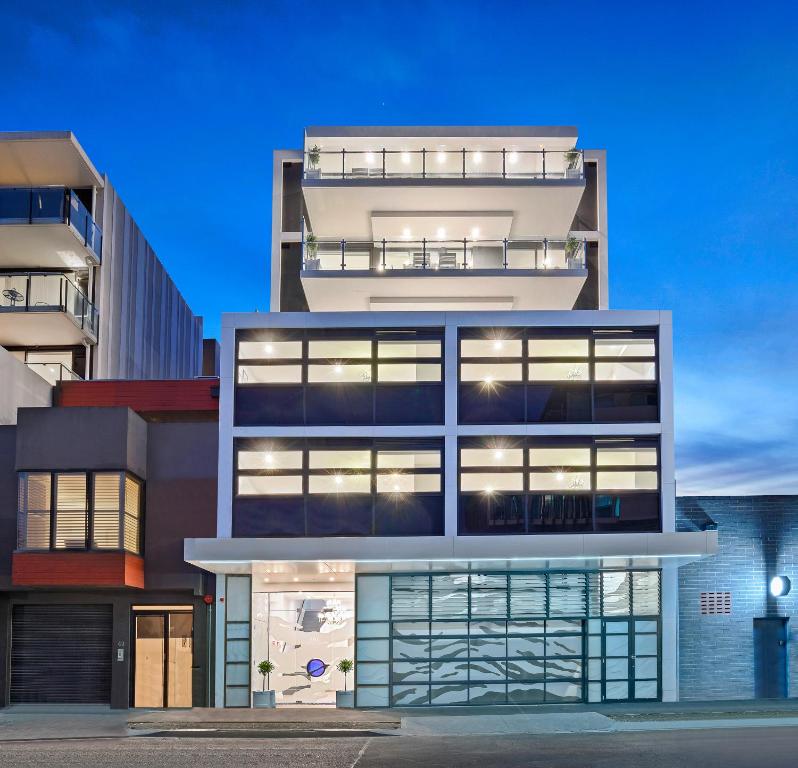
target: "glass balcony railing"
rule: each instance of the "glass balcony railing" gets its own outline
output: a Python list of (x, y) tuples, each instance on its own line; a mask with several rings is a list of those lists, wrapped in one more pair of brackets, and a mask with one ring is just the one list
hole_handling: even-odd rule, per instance
[(52, 385), (55, 386), (58, 382), (67, 381), (82, 381), (82, 378), (67, 366), (61, 363), (25, 362), (26, 366), (35, 372)]
[(335, 150), (322, 150), (314, 147), (304, 153), (304, 179), (461, 179), (580, 180), (584, 178), (584, 150), (514, 150), (510, 149), (492, 150), (466, 149), (448, 150), (444, 149), (396, 150), (377, 149), (365, 151)]
[(13, 312), (65, 312), (77, 326), (96, 339), (98, 327), (98, 314), (96, 308), (80, 290), (65, 275), (57, 273), (6, 273), (0, 274), (0, 313)]
[(570, 237), (565, 239), (536, 238), (505, 240), (401, 240), (397, 241), (319, 240), (308, 238), (303, 243), (303, 270), (308, 272), (365, 271), (384, 273), (400, 270), (411, 272), (426, 271), (462, 270), (483, 271), (538, 270), (542, 271), (585, 270), (586, 264), (587, 240)]
[(0, 225), (66, 223), (89, 251), (100, 261), (102, 250), (102, 232), (79, 197), (73, 190), (63, 187), (35, 187), (31, 188), (9, 187), (0, 187)]

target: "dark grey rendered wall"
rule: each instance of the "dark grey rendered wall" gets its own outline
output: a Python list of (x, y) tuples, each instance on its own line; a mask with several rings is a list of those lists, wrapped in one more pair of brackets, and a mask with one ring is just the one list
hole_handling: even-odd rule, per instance
[[(104, 604), (113, 606), (112, 682), (111, 706), (118, 709), (129, 706), (132, 690), (131, 607), (140, 604), (193, 604), (194, 612), (193, 706), (207, 706), (214, 701), (208, 687), (213, 675), (211, 608), (203, 603), (203, 595), (216, 591), (213, 576), (183, 562), (183, 539), (190, 536), (214, 537), (216, 528), (216, 494), (218, 430), (217, 422), (148, 423), (126, 408), (22, 409), (17, 427), (0, 427), (0, 706), (6, 706), (9, 687), (9, 652), (11, 606), (15, 603), (64, 604)], [(145, 589), (76, 589), (60, 591), (14, 589), (11, 584), (11, 559), (16, 537), (16, 468), (49, 469), (129, 469), (145, 479), (144, 548)], [(123, 660), (117, 660), (116, 650), (124, 649)]]
[[(717, 522), (719, 538), (719, 555), (681, 567), (679, 571), (679, 650), (680, 696), (684, 700), (754, 698), (754, 667), (753, 618), (772, 616), (790, 616), (791, 634), (789, 655), (790, 697), (798, 697), (798, 496), (753, 496), (749, 497), (677, 497), (677, 524), (684, 530), (700, 528), (710, 520)], [(730, 591), (732, 603), (732, 615), (702, 616), (699, 608), (700, 593), (707, 591)], [(784, 574), (792, 579), (795, 588), (786, 597), (777, 599), (770, 596), (768, 588), (770, 577)]]
[(106, 176), (105, 187), (100, 196), (98, 220), (102, 222), (104, 241), (102, 265), (99, 269), (95, 301), (100, 310), (98, 342), (94, 351), (93, 377), (109, 379), (158, 379), (191, 378), (200, 374), (202, 369), (202, 319), (193, 314), (174, 283)]

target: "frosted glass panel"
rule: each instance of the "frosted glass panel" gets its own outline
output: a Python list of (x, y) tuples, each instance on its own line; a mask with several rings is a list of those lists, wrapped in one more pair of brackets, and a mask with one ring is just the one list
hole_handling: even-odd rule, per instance
[(363, 576), (357, 578), (357, 618), (362, 621), (387, 621), (389, 617), (389, 576), (375, 576), (367, 577)]
[(385, 707), (389, 706), (389, 687), (363, 688), (358, 687), (356, 693), (356, 703), (358, 707)]

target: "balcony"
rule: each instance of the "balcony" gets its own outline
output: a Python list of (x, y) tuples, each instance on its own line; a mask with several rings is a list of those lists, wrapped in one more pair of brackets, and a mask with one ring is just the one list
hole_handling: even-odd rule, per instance
[(491, 240), (392, 240), (370, 241), (317, 239), (310, 235), (303, 243), (302, 285), (311, 311), (380, 310), (407, 309), (421, 310), (462, 309), (572, 309), (587, 278), (586, 259), (587, 242), (570, 236), (565, 239), (536, 238)]
[(49, 186), (45, 187), (0, 187), (0, 264), (4, 267), (29, 267), (63, 269), (77, 269), (100, 264), (102, 248), (102, 232), (75, 191), (65, 187)]
[(56, 346), (72, 346), (80, 344), (87, 340), (92, 343), (97, 341), (98, 315), (95, 307), (67, 276), (57, 273), (22, 272), (0, 274), (0, 344), (7, 347)]
[(82, 378), (63, 363), (49, 362), (26, 362), (25, 365), (44, 379), (53, 386), (61, 382), (72, 381), (82, 381)]

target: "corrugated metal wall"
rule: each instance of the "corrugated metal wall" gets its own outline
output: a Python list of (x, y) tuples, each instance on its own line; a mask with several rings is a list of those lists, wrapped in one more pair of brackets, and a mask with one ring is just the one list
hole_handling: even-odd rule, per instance
[(106, 177), (100, 203), (104, 242), (103, 260), (96, 285), (95, 301), (100, 310), (99, 337), (94, 353), (93, 378), (108, 379), (166, 379), (191, 378), (202, 373), (202, 319), (193, 314), (174, 283)]

